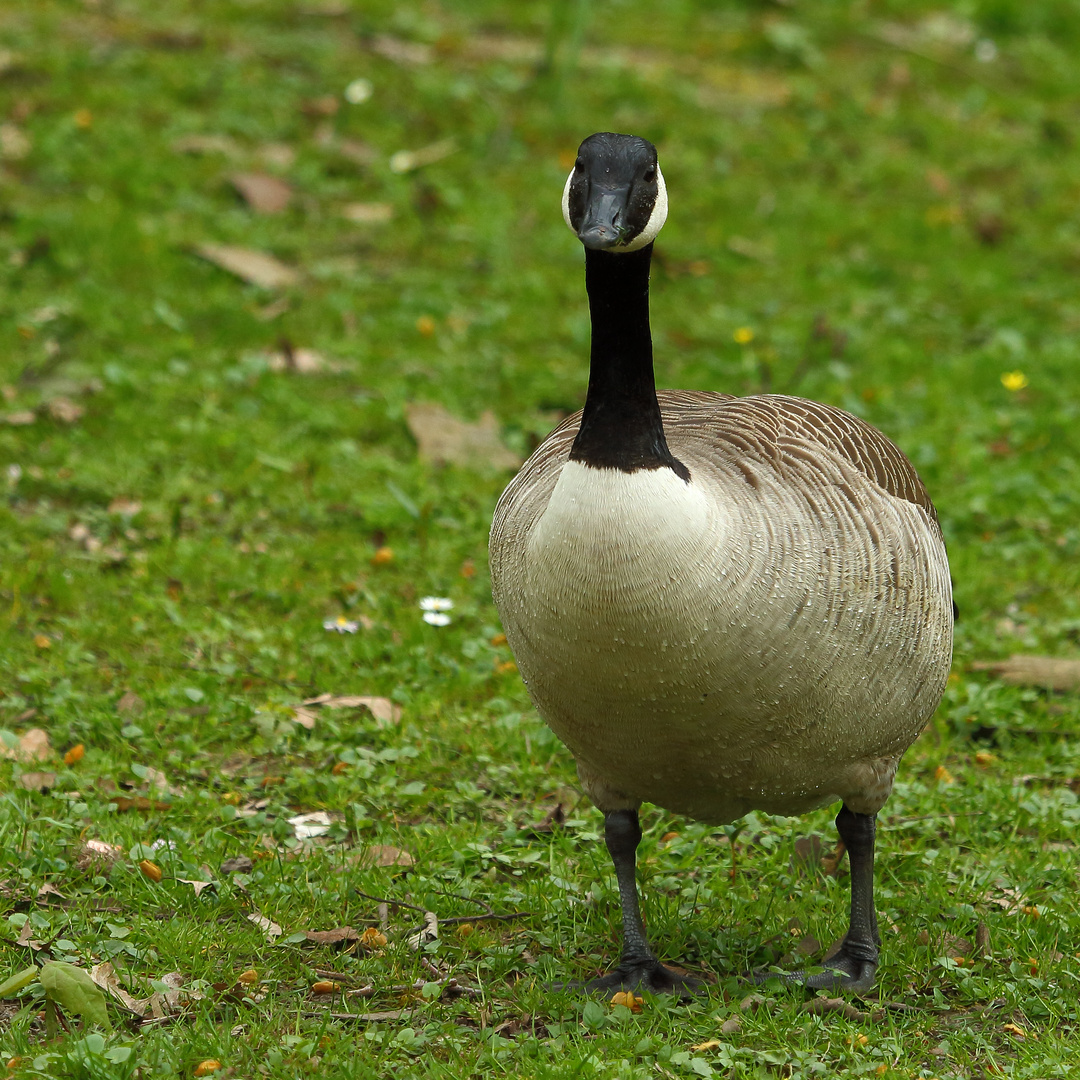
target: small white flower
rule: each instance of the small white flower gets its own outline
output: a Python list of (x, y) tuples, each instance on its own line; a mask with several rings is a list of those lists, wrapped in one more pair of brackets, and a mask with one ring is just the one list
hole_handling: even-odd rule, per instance
[(343, 634), (346, 633), (352, 634), (356, 633), (359, 625), (358, 622), (348, 620), (343, 616), (339, 616), (335, 619), (328, 619), (323, 622), (324, 629), (330, 631)]
[(425, 611), (422, 617), (425, 622), (434, 626), (447, 626), (451, 621), (451, 617), (443, 612), (435, 611)]
[(346, 87), (344, 91), (344, 98), (351, 104), (362, 104), (371, 98), (374, 89), (372, 84), (367, 78), (357, 78), (350, 82)]
[(419, 602), (420, 610), (427, 612), (442, 612), (452, 610), (454, 606), (453, 602), (450, 598), (428, 596), (423, 598)]

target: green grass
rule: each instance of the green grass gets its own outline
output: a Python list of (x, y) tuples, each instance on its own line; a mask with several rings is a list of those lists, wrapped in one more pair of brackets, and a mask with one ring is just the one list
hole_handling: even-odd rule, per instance
[[(13, 0), (0, 13), (0, 222), (0, 618), (0, 729), (45, 728), (55, 756), (35, 765), (0, 760), (0, 980), (32, 961), (20, 934), (48, 944), (33, 957), (112, 962), (134, 997), (177, 970), (205, 995), (167, 1024), (117, 1023), (103, 1050), (78, 1029), (49, 1043), (32, 996), (0, 1005), (0, 1049), (16, 1077), (190, 1076), (208, 1058), (232, 1076), (813, 1077), (1069, 1077), (1080, 1054), (1076, 847), (1079, 699), (995, 684), (969, 665), (1018, 651), (1075, 656), (1080, 626), (1080, 331), (1077, 110), (1080, 9), (1064, 0), (786, 5), (625, 2), (169, 2)], [(642, 1014), (545, 990), (548, 981), (610, 966), (617, 951), (618, 906), (595, 812), (575, 794), (572, 760), (533, 713), (500, 639), (486, 571), (486, 530), (505, 472), (420, 464), (404, 418), (408, 401), (436, 401), (471, 421), (490, 408), (520, 454), (584, 397), (588, 333), (580, 250), (559, 219), (558, 196), (577, 141), (597, 128), (637, 132), (658, 142), (673, 205), (653, 283), (659, 384), (733, 391), (788, 390), (853, 409), (910, 453), (937, 500), (961, 605), (954, 676), (935, 722), (907, 757), (880, 831), (877, 898), (886, 940), (879, 985), (885, 1012), (863, 1020), (807, 1013), (805, 991), (775, 988), (747, 1012), (732, 974), (784, 958), (806, 934), (825, 945), (845, 928), (847, 885), (796, 858), (796, 839), (832, 833), (829, 811), (796, 821), (755, 816), (737, 836), (646, 810), (641, 873), (649, 929), (663, 956), (719, 976), (715, 992), (688, 1007), (650, 999)], [(477, 995), (400, 988), (435, 978), (405, 939), (421, 914), (390, 908), (387, 947), (374, 953), (307, 943), (303, 931), (374, 925), (378, 905), (357, 890), (454, 917), (525, 912), (510, 921), (446, 925), (425, 957)], [(270, 251), (302, 275), (281, 293), (244, 284), (193, 253), (204, 242)], [(321, 711), (311, 731), (294, 723), (292, 706), (320, 692), (392, 697), (403, 718), (381, 726), (364, 709)], [(277, 171), (295, 190), (282, 214), (254, 215), (227, 181), (237, 171)], [(389, 156), (450, 137), (457, 152), (413, 173), (393, 173)], [(373, 995), (327, 1004), (309, 993), (319, 970), (336, 970)], [(272, 369), (282, 341), (328, 358), (317, 374)], [(300, 843), (287, 818), (323, 808), (334, 820), (327, 838)], [(86, 839), (121, 845), (126, 856), (109, 872), (79, 862)], [(353, 201), (391, 204), (389, 224), (350, 224), (339, 211)], [(450, 626), (425, 625), (417, 601), (428, 594), (454, 599)], [(412, 868), (370, 866), (362, 856), (375, 843), (408, 850)], [(190, 135), (227, 136), (231, 153), (177, 151)], [(956, 964), (960, 944), (989, 931), (990, 955)], [(328, 1017), (347, 1008), (403, 1015), (364, 1024)], [(371, 100), (348, 105), (342, 91), (356, 77), (371, 80)], [(550, 834), (532, 830), (560, 800), (569, 820)], [(21, 785), (23, 772), (56, 772), (47, 795)], [(396, 41), (427, 47), (413, 64), (388, 58)], [(339, 614), (366, 623), (354, 636), (322, 629)], [(246, 916), (257, 911), (283, 928), (274, 945)], [(148, 855), (165, 873), (155, 884), (136, 868)], [(238, 875), (220, 867), (241, 855), (255, 861)], [(200, 895), (178, 879), (215, 879)]]

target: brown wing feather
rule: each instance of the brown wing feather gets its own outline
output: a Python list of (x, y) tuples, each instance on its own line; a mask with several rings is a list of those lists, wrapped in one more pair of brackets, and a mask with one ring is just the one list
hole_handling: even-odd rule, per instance
[(936, 524), (937, 514), (926, 488), (911, 462), (895, 444), (872, 426), (851, 414), (831, 406), (803, 399), (780, 395), (764, 395), (741, 398), (706, 392), (660, 391), (658, 395), (666, 428), (678, 429), (688, 424), (696, 428), (706, 425), (729, 441), (751, 440), (759, 454), (771, 447), (775, 454), (798, 451), (796, 444), (811, 450), (815, 445), (829, 449), (840, 456), (891, 495), (922, 507)]
[[(936, 511), (924, 485), (910, 461), (896, 445), (870, 425), (841, 409), (804, 399), (780, 395), (742, 397), (705, 391), (661, 390), (657, 394), (668, 439), (677, 458), (680, 436), (709, 442), (722, 441), (753, 458), (770, 462), (780, 469), (784, 460), (812, 458), (816, 446), (836, 453), (889, 494), (922, 507), (934, 523), (938, 522)], [(524, 497), (539, 508), (545, 506), (561, 467), (568, 457), (581, 420), (580, 410), (563, 420), (537, 449), (504, 492), (495, 516), (497, 530), (517, 500)]]

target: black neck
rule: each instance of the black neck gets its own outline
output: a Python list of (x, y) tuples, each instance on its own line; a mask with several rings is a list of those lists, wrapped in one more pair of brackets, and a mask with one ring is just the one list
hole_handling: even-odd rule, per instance
[(636, 252), (616, 254), (586, 248), (586, 286), (589, 298), (592, 328), (590, 378), (582, 421), (569, 457), (588, 466), (631, 471), (670, 467), (685, 480), (690, 478), (685, 466), (672, 456), (667, 444), (655, 390), (648, 299), (649, 271), (653, 244), (649, 244)]

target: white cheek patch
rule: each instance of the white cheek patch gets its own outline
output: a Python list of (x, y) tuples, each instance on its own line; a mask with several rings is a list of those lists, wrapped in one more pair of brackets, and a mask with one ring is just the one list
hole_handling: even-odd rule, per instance
[[(636, 251), (654, 241), (666, 221), (668, 213), (668, 200), (665, 181), (658, 164), (657, 169), (657, 195), (650, 218), (642, 232), (624, 245), (617, 245), (611, 249), (615, 253)], [(570, 189), (576, 170), (576, 166), (568, 176), (564, 186), (562, 201), (562, 209), (564, 220), (568, 228), (577, 236), (576, 230), (571, 222), (569, 202)]]
[(570, 173), (565, 184), (562, 199), (562, 209), (564, 220), (567, 226), (576, 236), (576, 231), (571, 222), (569, 203), (569, 197), (571, 185), (576, 170), (576, 166)]
[(619, 245), (613, 250), (625, 252), (635, 251), (654, 241), (666, 221), (668, 212), (668, 200), (665, 182), (658, 164), (657, 169), (657, 197), (650, 217), (643, 231), (625, 245)]

